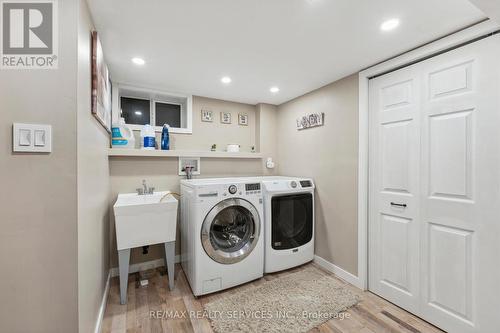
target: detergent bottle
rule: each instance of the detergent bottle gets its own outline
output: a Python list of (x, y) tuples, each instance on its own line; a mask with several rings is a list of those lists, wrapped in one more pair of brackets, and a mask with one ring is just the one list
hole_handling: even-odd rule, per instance
[(142, 149), (149, 150), (155, 150), (156, 148), (155, 136), (155, 132), (154, 128), (150, 125), (146, 124), (141, 131), (142, 147)]
[(120, 118), (117, 122), (112, 125), (112, 148), (135, 148), (135, 138), (133, 132), (130, 128), (125, 122), (124, 118)]
[(164, 150), (169, 150), (170, 148), (170, 142), (169, 129), (169, 125), (164, 123), (162, 131), (161, 144), (161, 149)]

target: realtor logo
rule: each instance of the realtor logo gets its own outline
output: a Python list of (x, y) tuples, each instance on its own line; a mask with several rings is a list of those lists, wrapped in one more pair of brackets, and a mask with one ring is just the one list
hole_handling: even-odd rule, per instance
[(0, 2), (1, 6), (1, 48), (1, 58), (0, 69), (56, 69), (58, 64), (57, 51), (57, 0), (33, 1), (30, 2), (10, 0), (4, 0)]

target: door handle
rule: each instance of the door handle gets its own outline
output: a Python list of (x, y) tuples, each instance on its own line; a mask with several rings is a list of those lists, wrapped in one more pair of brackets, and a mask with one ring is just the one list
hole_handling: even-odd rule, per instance
[(403, 204), (391, 202), (390, 205), (393, 206), (402, 208), (406, 208), (407, 206), (407, 204)]
[(201, 197), (214, 197), (218, 196), (218, 192), (209, 192), (207, 193), (202, 193), (197, 196)]

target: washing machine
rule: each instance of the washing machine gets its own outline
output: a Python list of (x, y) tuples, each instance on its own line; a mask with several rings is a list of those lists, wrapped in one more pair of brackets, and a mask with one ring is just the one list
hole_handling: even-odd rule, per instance
[(194, 295), (197, 296), (215, 292), (263, 277), (264, 253), (263, 230), (263, 199), (260, 181), (240, 178), (214, 178), (212, 179), (203, 179), (181, 180), (181, 264), (186, 275)]
[(314, 196), (315, 186), (312, 179), (287, 177), (263, 177), (261, 181), (264, 199), (265, 241), (264, 272), (269, 273), (283, 270), (304, 264), (314, 259), (314, 233), (315, 225)]

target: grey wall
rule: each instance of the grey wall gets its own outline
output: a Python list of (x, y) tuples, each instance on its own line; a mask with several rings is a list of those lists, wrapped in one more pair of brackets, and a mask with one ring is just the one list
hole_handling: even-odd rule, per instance
[[(280, 175), (301, 176), (314, 178), (316, 185), (316, 212), (315, 253), (325, 259), (357, 276), (357, 194), (358, 142), (358, 75), (353, 75), (278, 106), (277, 134), (278, 168)], [(295, 118), (311, 112), (325, 112), (325, 126), (298, 131)]]
[[(176, 135), (176, 149), (206, 150), (213, 143), (229, 143), (229, 142), (254, 144), (266, 157), (273, 157), (277, 166), (274, 170), (265, 169), (265, 160), (202, 159), (202, 177), (261, 175), (270, 175), (274, 174), (310, 177), (314, 178), (317, 186), (316, 197), (316, 254), (353, 274), (357, 275), (357, 204), (358, 130), (358, 82), (357, 75), (352, 75), (276, 107), (272, 105), (260, 104), (253, 106), (203, 98), (194, 98), (193, 116), (194, 120), (192, 136)], [(177, 159), (151, 158), (112, 158), (110, 164), (111, 186), (111, 203), (115, 202), (118, 192), (133, 192), (144, 178), (160, 190), (169, 190), (178, 191), (181, 177), (177, 176)], [(253, 137), (246, 131), (227, 131), (226, 125), (218, 123), (218, 116), (215, 123), (201, 123), (198, 112), (205, 107), (211, 108), (215, 111), (222, 109), (232, 110), (236, 115), (240, 109), (255, 116), (255, 123), (251, 122), (249, 127), (254, 133)], [(296, 130), (296, 118), (308, 112), (325, 112), (325, 126), (301, 131)], [(136, 263), (163, 258), (163, 249), (159, 246), (154, 246), (148, 255), (142, 255), (140, 249), (133, 250), (131, 262)], [(111, 267), (117, 267), (116, 243), (113, 217), (111, 217)]]
[[(78, 1), (74, 0), (57, 1), (59, 8), (59, 70), (0, 70), (0, 180), (3, 190), (0, 200), (1, 221), (0, 226), (0, 257), (1, 273), (0, 294), (0, 332), (19, 333), (34, 332), (67, 333), (76, 332), (78, 328), (77, 275), (77, 140), (76, 136), (77, 112), (76, 90), (77, 86), (77, 42)], [(51, 124), (53, 133), (53, 152), (49, 154), (12, 154), (12, 122), (19, 122)]]
[(262, 175), (268, 176), (277, 174), (277, 166), (273, 169), (266, 169), (266, 158), (271, 157), (276, 165), (277, 161), (277, 108), (275, 105), (265, 104), (258, 104), (256, 107), (256, 124), (259, 124), (255, 128), (256, 147), (257, 151), (261, 152), (264, 157), (261, 161), (262, 171)]
[(109, 134), (91, 113), (91, 38), (90, 34), (93, 29), (93, 24), (85, 0), (79, 0), (78, 66), (77, 146), (78, 218), (78, 290), (79, 332), (92, 332), (95, 326), (109, 270), (109, 197), (110, 193), (109, 166), (107, 152), (109, 145)]
[[(247, 104), (226, 101), (197, 96), (193, 96), (193, 134), (173, 134), (171, 139), (173, 143), (171, 149), (200, 150), (210, 150), (211, 144), (217, 144), (217, 150), (224, 150), (227, 144), (241, 144), (241, 151), (249, 152), (255, 143), (255, 128), (256, 124), (255, 119), (256, 110), (255, 106)], [(201, 122), (201, 109), (205, 109), (212, 110), (214, 114), (214, 122)], [(231, 112), (232, 124), (222, 124), (220, 121), (220, 112)], [(249, 126), (238, 126), (238, 113), (248, 114)]]
[[(208, 151), (213, 143), (217, 144), (219, 150), (223, 150), (228, 143), (236, 143), (241, 144), (241, 151), (250, 151), (250, 147), (257, 144), (256, 137), (266, 141), (261, 147), (267, 156), (275, 154), (274, 141), (267, 140), (273, 135), (270, 131), (275, 131), (276, 110), (274, 106), (266, 105), (255, 106), (247, 104), (230, 102), (195, 96), (193, 100), (193, 131), (192, 135), (178, 134), (173, 135), (173, 149), (203, 150)], [(178, 176), (178, 158), (127, 158), (117, 157), (110, 159), (110, 174), (111, 180), (110, 210), (112, 213), (112, 205), (116, 200), (118, 193), (130, 193), (140, 186), (143, 178), (151, 186), (155, 186), (156, 190), (168, 190), (176, 192), (180, 191), (179, 182), (184, 176)], [(232, 176), (248, 176), (268, 174), (274, 174), (276, 170), (266, 170), (261, 159), (221, 159), (201, 158), (201, 178)], [(160, 245), (150, 247), (149, 254), (143, 256), (141, 248), (132, 250), (131, 259), (132, 264), (163, 258), (165, 252)], [(114, 216), (110, 213), (110, 247), (111, 267), (118, 267), (114, 221)], [(201, 109), (211, 109), (214, 113), (215, 118), (213, 123), (201, 122)], [(232, 125), (221, 124), (219, 120), (219, 111), (228, 111), (232, 113)], [(238, 126), (237, 113), (245, 113), (249, 115), (249, 126)], [(258, 116), (266, 123), (263, 127), (259, 125), (257, 121)], [(177, 242), (177, 255), (179, 252), (179, 242)], [(257, 130), (260, 126), (262, 130)]]

